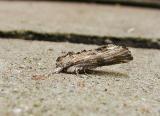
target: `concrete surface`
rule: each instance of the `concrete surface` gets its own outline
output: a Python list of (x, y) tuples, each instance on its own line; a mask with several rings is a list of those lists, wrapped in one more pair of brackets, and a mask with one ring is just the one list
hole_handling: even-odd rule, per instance
[(52, 2), (14, 2), (0, 1), (0, 31), (13, 30), (29, 30), (38, 32), (63, 33), (72, 33), (86, 35), (110, 36), (123, 37), (136, 37), (151, 38), (156, 41), (160, 36), (160, 13), (158, 9), (152, 9), (133, 7), (126, 7), (106, 5), (89, 4), (81, 3), (74, 3)]
[(55, 61), (58, 56), (62, 54), (61, 51), (78, 51), (84, 49), (96, 48), (96, 45), (89, 45), (65, 43), (59, 43), (39, 41), (32, 41), (5, 39), (0, 39), (0, 110), (0, 116), (43, 116), (41, 115), (49, 116), (55, 115), (74, 116), (111, 116), (160, 116), (160, 59), (160, 51), (151, 49), (140, 49), (130, 48), (131, 51), (134, 57), (133, 61), (127, 64), (116, 65), (97, 69), (98, 71), (93, 74), (85, 75), (59, 74), (48, 76), (43, 76), (53, 71), (55, 65)]

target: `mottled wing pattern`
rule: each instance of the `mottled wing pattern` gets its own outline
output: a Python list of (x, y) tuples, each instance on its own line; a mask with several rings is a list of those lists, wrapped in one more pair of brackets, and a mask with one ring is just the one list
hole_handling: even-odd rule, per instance
[(132, 60), (133, 58), (130, 51), (126, 47), (114, 45), (112, 44), (108, 44), (110, 45), (100, 47), (96, 49), (92, 50), (84, 50), (80, 52), (75, 53), (73, 52), (69, 52), (66, 54), (57, 58), (57, 60), (55, 72), (59, 73), (60, 72), (72, 73), (77, 72), (88, 69), (92, 69), (97, 67), (110, 65), (122, 63), (126, 63)]

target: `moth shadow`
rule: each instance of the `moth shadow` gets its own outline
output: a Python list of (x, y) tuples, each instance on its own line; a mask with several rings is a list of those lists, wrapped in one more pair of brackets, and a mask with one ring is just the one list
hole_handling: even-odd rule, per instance
[(93, 75), (104, 76), (104, 75), (116, 77), (125, 77), (125, 78), (129, 77), (128, 74), (115, 71), (110, 71), (96, 70), (86, 70), (85, 73), (88, 74)]

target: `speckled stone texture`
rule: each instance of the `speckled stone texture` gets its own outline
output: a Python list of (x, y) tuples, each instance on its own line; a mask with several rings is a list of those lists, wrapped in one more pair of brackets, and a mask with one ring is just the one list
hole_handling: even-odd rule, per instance
[(3, 116), (7, 115), (10, 116), (43, 116), (41, 115), (49, 116), (53, 115), (76, 116), (82, 115), (85, 116), (111, 116), (134, 116), (138, 115), (143, 116), (160, 116), (160, 59), (160, 51), (151, 49), (143, 49), (129, 48), (134, 56), (134, 60), (127, 64), (123, 64), (99, 68), (91, 74), (85, 75), (59, 74), (45, 76), (49, 73), (52, 72), (55, 67), (55, 61), (58, 56), (62, 54), (61, 51), (79, 51), (83, 49), (91, 49), (99, 46), (93, 45), (75, 44), (67, 43), (59, 43), (39, 41), (28, 41), (16, 39), (0, 39), (0, 110), (0, 115)]

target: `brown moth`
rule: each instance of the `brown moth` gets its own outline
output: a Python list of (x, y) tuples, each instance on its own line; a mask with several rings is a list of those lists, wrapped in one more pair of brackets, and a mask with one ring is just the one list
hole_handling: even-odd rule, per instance
[(56, 63), (56, 68), (54, 71), (54, 73), (58, 73), (62, 72), (67, 73), (76, 73), (83, 72), (86, 70), (88, 70), (103, 66), (113, 65), (115, 64), (126, 63), (132, 60), (133, 60), (133, 58), (130, 51), (129, 51), (127, 47), (114, 45), (112, 44), (108, 44), (110, 45), (103, 46), (96, 49), (90, 50), (84, 50), (80, 52), (75, 53), (73, 52), (69, 52), (66, 54), (57, 58)]

